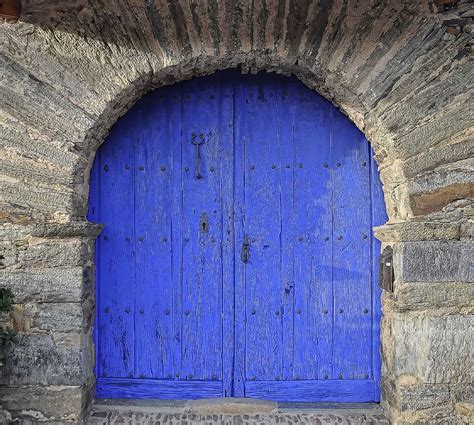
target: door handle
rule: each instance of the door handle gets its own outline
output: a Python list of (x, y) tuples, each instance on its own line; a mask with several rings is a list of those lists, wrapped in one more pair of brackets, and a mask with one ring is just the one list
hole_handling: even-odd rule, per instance
[(250, 245), (249, 240), (247, 235), (245, 233), (243, 242), (242, 246), (241, 257), (241, 259), (244, 264), (248, 263), (249, 258), (250, 254)]
[(200, 173), (200, 145), (204, 143), (204, 138), (202, 132), (200, 135), (200, 140), (196, 140), (196, 134), (192, 132), (192, 139), (191, 143), (195, 146), (195, 175), (196, 179), (200, 179), (204, 176)]

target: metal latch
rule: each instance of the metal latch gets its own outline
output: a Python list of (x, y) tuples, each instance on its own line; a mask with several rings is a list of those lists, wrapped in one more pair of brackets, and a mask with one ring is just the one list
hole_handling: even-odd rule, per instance
[(241, 259), (243, 263), (247, 264), (249, 259), (250, 253), (250, 246), (248, 237), (245, 233), (242, 246)]
[(391, 246), (386, 246), (380, 256), (379, 261), (379, 287), (387, 291), (393, 292), (394, 275), (393, 260), (393, 250)]

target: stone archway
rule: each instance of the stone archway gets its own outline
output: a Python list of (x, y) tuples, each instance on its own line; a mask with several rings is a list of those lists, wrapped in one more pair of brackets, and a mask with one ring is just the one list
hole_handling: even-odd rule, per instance
[(17, 304), (14, 313), (14, 326), (22, 332), (19, 344), (10, 352), (0, 389), (6, 408), (18, 415), (78, 419), (93, 397), (92, 284), (93, 240), (99, 229), (84, 222), (88, 196), (88, 175), (95, 153), (113, 122), (149, 89), (238, 65), (245, 71), (266, 70), (293, 74), (336, 104), (365, 133), (373, 145), (381, 173), (390, 224), (377, 229), (376, 236), (395, 247), (395, 293), (383, 296), (383, 400), (392, 417), (407, 422), (436, 417), (442, 422), (456, 418), (455, 405), (472, 398), (473, 371), (465, 368), (473, 354), (467, 342), (472, 328), (472, 273), (472, 158), (474, 152), (468, 89), (472, 84), (472, 11), (467, 1), (459, 1), (453, 9), (440, 10), (429, 2), (390, 1), (364, 2), (245, 2), (227, 5), (220, 2), (146, 2), (139, 6), (116, 2), (99, 4), (78, 0), (63, 7), (32, 1), (25, 5), (20, 23), (2, 23), (3, 110), (2, 115), (2, 242), (4, 255), (1, 285), (13, 288)]

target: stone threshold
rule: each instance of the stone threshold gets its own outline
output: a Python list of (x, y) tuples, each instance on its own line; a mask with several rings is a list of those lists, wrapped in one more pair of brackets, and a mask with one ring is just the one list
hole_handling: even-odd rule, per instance
[(379, 404), (371, 403), (279, 403), (263, 400), (239, 398), (220, 398), (216, 399), (190, 400), (184, 401), (164, 400), (99, 399), (94, 402), (85, 424), (103, 425), (108, 424), (161, 424), (165, 425), (212, 424), (247, 424), (251, 425), (282, 424), (292, 425), (301, 424), (390, 424)]

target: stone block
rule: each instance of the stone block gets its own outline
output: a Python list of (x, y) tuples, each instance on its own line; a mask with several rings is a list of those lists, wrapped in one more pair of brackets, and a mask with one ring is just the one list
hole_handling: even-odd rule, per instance
[(26, 306), (26, 313), (31, 319), (31, 329), (33, 332), (38, 331), (71, 332), (80, 332), (84, 325), (84, 318), (82, 305), (79, 303), (45, 303), (41, 304), (32, 304)]
[(23, 250), (19, 252), (18, 261), (19, 265), (23, 268), (33, 268), (67, 267), (82, 266), (88, 263), (92, 262), (93, 248), (92, 244), (89, 240), (73, 239), (51, 239), (30, 237), (28, 241), (28, 246)]
[(470, 241), (418, 241), (401, 243), (394, 246), (394, 256), (395, 278), (397, 283), (410, 282), (474, 282), (474, 244)]
[(52, 268), (32, 270), (0, 270), (0, 286), (11, 289), (16, 303), (37, 302), (54, 302), (58, 303), (79, 302), (84, 298), (91, 289), (90, 271), (88, 268), (76, 267), (71, 268)]
[(82, 411), (82, 391), (80, 386), (74, 386), (0, 386), (0, 399), (4, 408), (15, 418), (24, 424), (39, 421), (39, 422), (48, 421), (57, 421), (61, 423), (80, 420)]
[(384, 309), (392, 308), (398, 311), (409, 311), (445, 308), (456, 309), (456, 311), (467, 308), (474, 308), (474, 286), (472, 283), (460, 282), (455, 282), (427, 283), (418, 282), (414, 283), (405, 283), (396, 286), (393, 296), (387, 295), (390, 299), (390, 304), (386, 304)]
[(59, 333), (52, 335), (34, 335), (18, 334), (18, 342), (8, 345), (5, 362), (2, 372), (2, 383), (12, 385), (83, 385), (85, 377), (81, 334), (71, 332), (69, 333)]
[(395, 379), (405, 376), (411, 376), (418, 384), (469, 384), (474, 382), (474, 365), (472, 361), (474, 357), (474, 315), (450, 315), (430, 316), (414, 313), (390, 313), (384, 317), (383, 326), (383, 336), (385, 340), (383, 354), (386, 371)]

